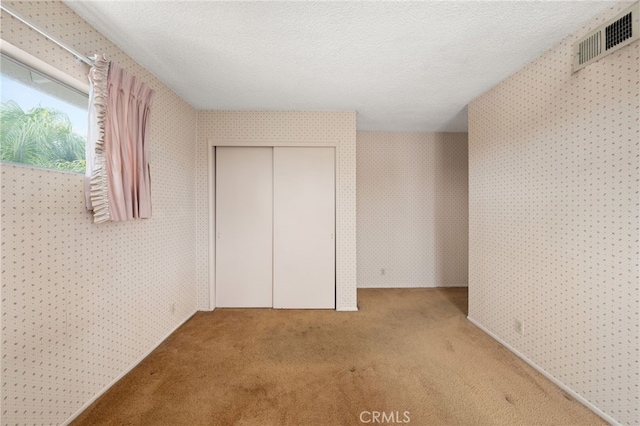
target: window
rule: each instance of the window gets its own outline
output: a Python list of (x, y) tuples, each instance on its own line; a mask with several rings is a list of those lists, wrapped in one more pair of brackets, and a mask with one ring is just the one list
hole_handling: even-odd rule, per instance
[(5, 55), (0, 55), (0, 83), (1, 93), (0, 116), (0, 161), (18, 163), (48, 168), (83, 173), (85, 172), (85, 152), (86, 144), (88, 95), (66, 85)]

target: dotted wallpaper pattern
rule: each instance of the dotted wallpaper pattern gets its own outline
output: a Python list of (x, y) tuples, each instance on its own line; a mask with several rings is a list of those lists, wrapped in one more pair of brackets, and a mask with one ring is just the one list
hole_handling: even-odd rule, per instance
[[(196, 311), (195, 215), (196, 111), (61, 3), (39, 2), (6, 2), (14, 8), (78, 50), (87, 54), (100, 52), (141, 78), (157, 92), (152, 112), (150, 140), (153, 214), (152, 219), (94, 225), (84, 206), (84, 175), (1, 164), (2, 266), (2, 323), (0, 416), (2, 425), (56, 425), (62, 423), (155, 345), (177, 325)], [(86, 81), (87, 69), (65, 51), (2, 11), (1, 20), (2, 38), (81, 81)]]
[[(615, 420), (626, 425), (640, 425), (640, 328), (638, 252), (639, 220), (640, 67), (640, 42), (635, 42), (572, 75), (572, 46), (574, 41), (630, 5), (621, 2), (514, 75), (472, 102), (469, 107), (470, 232), (469, 237), (469, 316), (474, 319)], [(525, 321), (524, 336), (515, 332), (515, 317)]]
[(468, 252), (468, 178), (467, 133), (399, 133), (357, 132), (357, 265), (358, 287), (422, 287), (467, 286)]
[(198, 199), (197, 205), (198, 285), (198, 307), (203, 310), (212, 309), (209, 305), (208, 256), (208, 152), (209, 140), (270, 141), (339, 141), (337, 170), (339, 185), (336, 192), (337, 200), (336, 209), (337, 244), (336, 251), (336, 306), (338, 310), (351, 310), (357, 307), (356, 292), (357, 283), (356, 270), (356, 112), (252, 111), (198, 111), (197, 185)]

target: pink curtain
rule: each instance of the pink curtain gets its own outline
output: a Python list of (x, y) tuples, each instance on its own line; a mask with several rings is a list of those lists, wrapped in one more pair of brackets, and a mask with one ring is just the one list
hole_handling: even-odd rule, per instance
[(154, 91), (141, 81), (114, 63), (111, 63), (107, 80), (107, 117), (105, 131), (105, 149), (110, 217), (111, 221), (124, 221), (135, 218), (150, 218), (151, 214), (150, 174), (148, 160), (148, 147), (147, 138), (151, 107), (154, 97)]
[(88, 207), (94, 211), (94, 223), (110, 221), (125, 221), (130, 219), (151, 217), (151, 204), (150, 173), (148, 161), (148, 143), (147, 139), (151, 107), (155, 93), (141, 81), (114, 63), (110, 63), (103, 56), (97, 58), (89, 76), (92, 86), (95, 90), (95, 99), (90, 106), (96, 111), (89, 116), (90, 129), (95, 128), (94, 132), (90, 131), (88, 140), (92, 155), (91, 161), (86, 164), (90, 169), (90, 190)]

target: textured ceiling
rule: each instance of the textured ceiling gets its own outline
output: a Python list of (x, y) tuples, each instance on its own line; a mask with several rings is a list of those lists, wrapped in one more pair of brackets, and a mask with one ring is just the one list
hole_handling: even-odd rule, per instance
[(611, 2), (561, 1), (496, 1), (358, 2), (273, 2), (87, 1), (66, 1), (70, 7), (197, 109), (266, 110), (357, 110), (358, 130), (381, 131), (467, 131), (466, 105), (471, 100), (523, 67), (608, 6)]

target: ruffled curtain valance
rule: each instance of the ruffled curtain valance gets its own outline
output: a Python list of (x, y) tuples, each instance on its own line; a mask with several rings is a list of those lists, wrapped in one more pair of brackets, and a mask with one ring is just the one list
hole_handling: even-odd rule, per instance
[(147, 138), (151, 108), (155, 92), (144, 83), (114, 63), (108, 61), (104, 55), (97, 55), (89, 74), (90, 89), (88, 137), (86, 154), (87, 172), (86, 204), (88, 209), (93, 211), (95, 224), (110, 221), (125, 221), (130, 219), (151, 217), (151, 196)]

